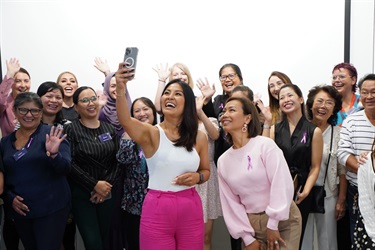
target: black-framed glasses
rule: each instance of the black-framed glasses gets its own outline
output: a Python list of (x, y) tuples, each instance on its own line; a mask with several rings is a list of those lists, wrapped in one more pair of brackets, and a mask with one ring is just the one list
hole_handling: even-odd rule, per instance
[(85, 97), (87, 98), (83, 98), (77, 101), (84, 103), (89, 103), (90, 101), (93, 102), (97, 101), (98, 98), (95, 96), (93, 96), (90, 98)]
[(237, 74), (233, 73), (235, 74), (222, 75), (218, 78), (222, 81), (224, 81), (228, 78), (231, 80), (233, 80)]
[(31, 112), (29, 113), (33, 116), (38, 116), (40, 114), (41, 110), (42, 109), (33, 109), (21, 108), (16, 109), (18, 110), (19, 114), (23, 115), (27, 115), (27, 113)]

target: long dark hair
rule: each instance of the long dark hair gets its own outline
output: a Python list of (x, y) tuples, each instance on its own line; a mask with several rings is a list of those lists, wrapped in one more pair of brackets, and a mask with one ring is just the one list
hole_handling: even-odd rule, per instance
[[(198, 118), (196, 110), (196, 106), (195, 97), (193, 92), (189, 85), (183, 81), (179, 79), (175, 79), (167, 83), (163, 91), (163, 95), (168, 87), (172, 84), (176, 84), (180, 85), (183, 91), (185, 101), (184, 110), (182, 115), (182, 119), (178, 129), (180, 137), (176, 140), (174, 145), (178, 147), (186, 147), (187, 151), (191, 152), (196, 142), (196, 138), (198, 133)], [(163, 113), (163, 106), (162, 111)]]
[[(63, 89), (60, 85), (56, 83), (51, 81), (46, 81), (48, 82), (43, 82), (38, 88), (37, 93), (39, 97), (41, 97), (45, 95), (45, 94), (54, 90), (57, 89), (61, 92), (62, 98), (64, 98), (64, 93)], [(64, 123), (64, 119), (62, 111), (62, 109), (60, 109), (56, 114), (55, 118), (54, 123)]]

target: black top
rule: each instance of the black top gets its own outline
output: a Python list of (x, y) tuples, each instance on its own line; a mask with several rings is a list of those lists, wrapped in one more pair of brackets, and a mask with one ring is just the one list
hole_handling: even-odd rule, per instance
[(317, 126), (310, 122), (304, 117), (301, 117), (292, 135), (290, 135), (289, 123), (288, 123), (287, 119), (276, 124), (275, 129), (275, 142), (283, 152), (286, 160), (288, 164), (290, 170), (293, 177), (297, 174), (299, 175), (298, 181), (300, 185), (304, 185), (306, 181), (311, 167), (312, 157), (312, 143), (314, 131)]
[(74, 120), (78, 119), (78, 114), (74, 108), (74, 106), (69, 108), (63, 107), (62, 110), (63, 118), (70, 121), (74, 121)]
[[(114, 185), (117, 177), (121, 172), (116, 158), (116, 154), (119, 148), (119, 138), (115, 129), (111, 124), (101, 121), (99, 127), (95, 129), (84, 127), (78, 119), (65, 126), (65, 132), (68, 136), (68, 140), (70, 141), (72, 157), (72, 170), (69, 176), (71, 180), (91, 192), (99, 180), (104, 180)], [(110, 137), (106, 134), (109, 133)]]

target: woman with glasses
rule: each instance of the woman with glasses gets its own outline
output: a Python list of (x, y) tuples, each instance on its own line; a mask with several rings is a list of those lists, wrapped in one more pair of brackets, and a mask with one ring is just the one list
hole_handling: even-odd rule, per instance
[(37, 94), (31, 92), (19, 93), (14, 102), (14, 113), (21, 126), (18, 130), (1, 139), (0, 148), (4, 167), (3, 171), (5, 176), (5, 204), (9, 217), (14, 220), (16, 228), (25, 249), (43, 249), (60, 250), (66, 223), (71, 205), (71, 195), (66, 176), (70, 170), (70, 164), (71, 160), (69, 142), (65, 140), (66, 136), (62, 134), (62, 128), (41, 124), (42, 110), (42, 101)]
[(79, 119), (75, 120), (66, 126), (65, 131), (71, 144), (72, 162), (72, 170), (69, 176), (72, 193), (72, 211), (84, 243), (86, 249), (103, 249), (108, 235), (115, 196), (112, 191), (112, 186), (114, 185), (119, 173), (116, 155), (119, 145), (119, 138), (116, 129), (108, 123), (104, 122), (98, 120), (99, 105), (96, 93), (91, 87), (84, 86), (77, 89), (73, 96), (74, 107), (79, 115)]
[[(10, 58), (10, 59), (6, 61), (7, 71), (6, 75), (0, 85), (0, 127), (3, 137), (13, 132), (17, 126), (18, 122), (15, 115), (13, 111), (14, 101), (16, 97), (19, 93), (26, 92), (30, 90), (31, 81), (30, 74), (23, 68), (21, 68), (18, 59), (14, 58)], [(14, 222), (8, 218), (7, 211), (4, 211), (4, 223), (3, 232), (4, 240), (5, 244), (8, 249), (18, 249), (19, 242), (19, 238), (15, 229)], [(1, 206), (0, 209), (1, 212)]]
[[(206, 82), (199, 80), (197, 86), (200, 90), (202, 94), (205, 98), (205, 105), (203, 106), (203, 110), (207, 117), (214, 117), (219, 120), (222, 110), (226, 101), (229, 97), (233, 90), (236, 86), (243, 85), (243, 80), (242, 73), (238, 65), (231, 63), (229, 63), (222, 66), (219, 71), (219, 79), (221, 83), (223, 91), (221, 95), (217, 95), (212, 103), (212, 98), (216, 92), (214, 84), (211, 87), (207, 80)], [(217, 161), (221, 154), (227, 150), (230, 145), (226, 142), (225, 136), (225, 132), (220, 127), (219, 136), (215, 142), (214, 159), (215, 164), (217, 164)], [(235, 239), (231, 237), (231, 250), (240, 250), (242, 247), (242, 239)]]
[(289, 167), (289, 169), (294, 181), (295, 189), (294, 199), (300, 210), (302, 218), (302, 230), (301, 241), (302, 241), (312, 202), (312, 196), (309, 194), (317, 179), (319, 173), (322, 156), (323, 144), (322, 132), (316, 125), (308, 121), (305, 116), (305, 107), (302, 92), (298, 86), (293, 84), (286, 84), (280, 88), (279, 95), (279, 103), (282, 114), (282, 120), (278, 123), (272, 126), (270, 132), (270, 136), (276, 143), (283, 152)]
[[(311, 122), (321, 129), (323, 138), (323, 153), (318, 178), (314, 186), (324, 186), (326, 194), (324, 202), (325, 213), (310, 213), (308, 219), (302, 245), (302, 249), (314, 249), (314, 232), (317, 232), (317, 237), (318, 249), (327, 249), (334, 250), (338, 249), (336, 235), (337, 229), (336, 224), (337, 220), (341, 219), (345, 214), (345, 206), (347, 186), (345, 166), (338, 163), (337, 152), (340, 135), (340, 127), (336, 126), (337, 114), (341, 108), (341, 96), (333, 86), (323, 85), (312, 87), (309, 92), (306, 104), (307, 116)], [(339, 185), (337, 185), (337, 179), (339, 179)]]
[(341, 127), (343, 121), (348, 115), (356, 112), (363, 108), (360, 102), (360, 95), (356, 94), (357, 84), (357, 69), (351, 64), (346, 62), (335, 65), (332, 71), (332, 86), (336, 88), (338, 92), (342, 95), (342, 106), (341, 110), (337, 114), (337, 125)]

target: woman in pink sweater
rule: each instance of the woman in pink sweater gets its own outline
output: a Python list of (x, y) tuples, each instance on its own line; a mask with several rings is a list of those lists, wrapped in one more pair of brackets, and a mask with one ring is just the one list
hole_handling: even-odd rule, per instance
[(24, 92), (28, 92), (30, 88), (30, 76), (28, 72), (24, 69), (20, 67), (19, 61), (15, 58), (10, 58), (12, 59), (6, 61), (7, 69), (7, 73), (2, 82), (0, 86), (0, 124), (1, 132), (3, 137), (13, 132), (18, 121), (15, 117), (13, 110), (13, 106), (14, 100), (19, 93)]
[(227, 100), (220, 120), (224, 130), (228, 133), (227, 139), (233, 146), (226, 151), (218, 160), (219, 187), (224, 218), (228, 229), (233, 238), (242, 238), (247, 250), (257, 249), (298, 249), (301, 232), (301, 215), (293, 200), (294, 187), (288, 166), (282, 152), (272, 139), (260, 136), (261, 131), (257, 109), (248, 99), (233, 97)]

